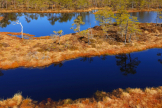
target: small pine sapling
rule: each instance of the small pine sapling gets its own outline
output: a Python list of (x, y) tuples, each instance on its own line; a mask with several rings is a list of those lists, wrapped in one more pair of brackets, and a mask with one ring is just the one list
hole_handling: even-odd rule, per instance
[(54, 36), (58, 36), (59, 38), (59, 46), (60, 44), (60, 38), (63, 34), (63, 31), (61, 30), (57, 31), (52, 31), (54, 32)]
[(73, 21), (75, 22), (71, 25), (76, 27), (73, 27), (69, 28), (72, 29), (76, 32), (80, 32), (80, 25), (84, 25), (86, 23), (82, 21), (82, 17), (80, 16), (79, 16)]

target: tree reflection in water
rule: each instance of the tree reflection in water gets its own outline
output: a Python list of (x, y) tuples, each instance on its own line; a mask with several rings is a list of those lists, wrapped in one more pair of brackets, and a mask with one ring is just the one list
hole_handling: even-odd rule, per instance
[(100, 58), (103, 60), (106, 60), (106, 58), (107, 60), (106, 55), (104, 55)]
[(123, 55), (118, 55), (114, 57), (117, 59), (116, 62), (117, 66), (120, 66), (120, 71), (123, 72), (123, 75), (134, 74), (136, 73), (136, 69), (137, 67), (140, 63), (140, 60), (139, 62), (138, 57), (134, 58), (132, 58), (130, 54), (121, 54)]
[(54, 63), (54, 67), (58, 66), (61, 67), (63, 66), (63, 63), (61, 62), (57, 63)]
[[(157, 56), (161, 57), (162, 55), (162, 53), (160, 52), (160, 48), (157, 54)], [(158, 59), (158, 63), (159, 61), (162, 65), (162, 59)]]
[(79, 61), (84, 61), (82, 62), (88, 61), (89, 63), (93, 62), (93, 58), (91, 57), (84, 57)]
[(29, 23), (33, 20), (37, 20), (40, 17), (47, 17), (47, 18), (51, 25), (54, 25), (55, 23), (55, 22), (59, 21), (60, 23), (69, 21), (74, 17), (78, 17), (76, 16), (81, 15), (83, 19), (82, 19), (85, 23), (86, 19), (86, 15), (87, 16), (93, 13), (94, 12), (83, 12), (81, 13), (0, 13), (0, 16), (4, 17), (3, 18), (0, 22), (0, 27), (4, 28), (8, 26), (6, 25), (10, 25), (12, 22), (13, 21), (20, 20), (18, 19), (22, 16), (24, 16), (26, 22)]
[(0, 69), (0, 76), (3, 76), (4, 75)]

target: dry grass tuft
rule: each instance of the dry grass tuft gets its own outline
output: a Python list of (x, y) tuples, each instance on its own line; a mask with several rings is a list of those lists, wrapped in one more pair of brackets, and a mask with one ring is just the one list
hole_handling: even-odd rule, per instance
[[(136, 89), (129, 88), (125, 90), (119, 89), (115, 90), (111, 93), (101, 92), (97, 91), (97, 94), (101, 96), (103, 98), (99, 100), (97, 100), (94, 98), (86, 98), (74, 100), (74, 101), (70, 99), (66, 99), (61, 101), (55, 102), (57, 101), (52, 101), (52, 99), (48, 98), (47, 101), (37, 102), (32, 101), (32, 99), (25, 99), (19, 94), (14, 95), (14, 96), (15, 97), (0, 101), (0, 108), (10, 108), (8, 107), (15, 108), (145, 108), (161, 108), (162, 106), (162, 87), (159, 87), (155, 88), (147, 88), (144, 90), (138, 89), (140, 88), (134, 88)], [(119, 96), (115, 95), (117, 94), (121, 94)], [(123, 92), (126, 91), (128, 92)]]
[(0, 101), (0, 107), (15, 107), (15, 108), (20, 105), (23, 99), (22, 95), (19, 93), (17, 94), (15, 94), (13, 98), (8, 98), (10, 99)]

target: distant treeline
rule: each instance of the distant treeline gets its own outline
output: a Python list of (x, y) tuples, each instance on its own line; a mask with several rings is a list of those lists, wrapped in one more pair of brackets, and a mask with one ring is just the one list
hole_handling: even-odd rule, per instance
[(17, 9), (30, 10), (65, 10), (70, 10), (85, 9), (93, 7), (103, 7), (107, 6), (111, 7), (115, 10), (117, 10), (119, 6), (123, 5), (127, 8), (125, 9), (134, 8), (142, 9), (145, 8), (161, 8), (162, 2), (162, 0), (0, 0), (0, 9), (14, 9), (19, 10)]

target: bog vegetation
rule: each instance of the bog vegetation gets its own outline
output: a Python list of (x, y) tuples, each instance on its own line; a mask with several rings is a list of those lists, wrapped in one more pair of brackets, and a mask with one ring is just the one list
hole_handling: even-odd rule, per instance
[[(87, 0), (43, 0), (0, 0), (0, 8), (3, 9), (39, 10), (61, 10), (66, 9), (70, 10), (75, 9), (84, 9), (92, 7), (104, 7), (103, 9), (95, 13), (96, 19), (100, 22), (100, 26), (95, 26), (94, 28), (90, 28), (86, 30), (80, 31), (81, 25), (85, 24), (83, 21), (81, 16), (79, 16), (75, 19), (71, 29), (73, 29), (76, 33), (72, 34), (64, 35), (62, 30), (56, 31), (50, 36), (41, 37), (37, 38), (35, 37), (31, 37), (31, 35), (22, 33), (22, 38), (14, 37), (9, 36), (9, 34), (18, 35), (18, 34), (3, 32), (0, 33), (0, 68), (5, 69), (16, 68), (21, 66), (26, 67), (39, 67), (49, 65), (52, 63), (75, 58), (80, 57), (102, 55), (110, 55), (127, 53), (144, 50), (149, 48), (162, 47), (162, 24), (146, 23), (138, 23), (137, 17), (129, 16), (127, 9), (132, 8), (141, 9), (148, 8), (146, 9), (154, 8), (158, 10), (157, 19), (162, 18), (160, 10), (162, 2), (161, 0)], [(60, 102), (54, 102), (50, 99), (47, 100), (47, 102), (42, 102), (38, 103), (30, 99), (24, 99), (20, 94), (16, 94), (13, 98), (5, 100), (0, 100), (0, 108), (7, 107), (18, 107), (22, 108), (27, 107), (31, 108), (48, 107), (54, 107), (58, 106), (60, 108), (64, 107), (69, 108), (92, 107), (100, 108), (107, 107), (140, 107), (162, 107), (161, 98), (162, 87), (157, 88), (147, 88), (143, 91), (139, 89), (128, 89), (124, 91), (120, 89), (118, 91), (114, 91), (113, 95), (108, 93), (102, 92), (96, 92), (95, 97), (91, 99), (85, 99), (73, 101), (69, 99), (64, 100)], [(117, 11), (116, 16), (113, 11)], [(117, 21), (114, 24), (114, 18)], [(15, 24), (21, 24), (19, 21)], [(137, 61), (137, 66), (139, 63)]]
[(0, 103), (0, 108), (108, 108), (106, 107), (115, 108), (145, 108), (143, 107), (150, 108), (161, 108), (162, 106), (161, 98), (162, 98), (161, 94), (162, 92), (162, 87), (157, 87), (159, 88), (147, 88), (143, 90), (136, 88), (135, 89), (127, 88), (126, 90), (120, 89), (115, 90), (111, 93), (107, 93), (102, 91), (97, 91), (92, 98), (85, 98), (74, 100), (74, 101), (70, 99), (61, 100), (56, 102), (49, 98), (45, 101), (45, 100), (41, 102), (37, 102), (29, 98), (23, 98), (21, 94), (16, 94), (11, 98), (5, 100), (1, 100)]
[[(1, 33), (0, 47), (2, 51), (0, 61), (0, 68), (6, 69), (11, 68), (22, 66), (32, 67), (43, 66), (48, 65), (54, 62), (59, 62), (64, 60), (71, 59), (82, 56), (90, 56), (108, 54), (116, 54), (129, 53), (135, 51), (143, 50), (149, 48), (157, 47), (161, 47), (161, 33), (162, 29), (161, 25), (151, 23), (147, 24), (138, 23), (137, 17), (130, 16), (127, 11), (124, 4), (118, 7), (116, 16), (110, 7), (106, 7), (102, 10), (97, 11), (95, 14), (96, 20), (100, 21), (100, 25), (80, 32), (81, 25), (85, 24), (83, 21), (81, 16), (77, 16), (72, 25), (72, 28), (76, 33), (66, 35), (62, 36), (63, 32), (62, 30), (56, 31), (50, 36), (40, 37), (41, 38), (30, 37), (26, 37), (30, 39), (20, 39), (13, 37), (7, 36), (8, 33)], [(161, 18), (161, 13), (159, 10), (158, 18)], [(46, 57), (46, 62), (40, 62)], [(16, 59), (15, 55), (19, 55), (19, 58)], [(23, 38), (25, 33), (21, 32)], [(16, 22), (16, 24), (20, 24), (22, 22)], [(114, 24), (114, 18), (117, 21)], [(18, 52), (21, 54), (14, 54)], [(23, 27), (22, 29), (21, 31), (23, 31)]]
[(0, 7), (1, 9), (16, 10), (43, 10), (41, 11), (48, 10), (72, 10), (81, 9), (85, 9), (93, 7), (103, 7), (108, 6), (113, 8), (113, 10), (119, 10), (117, 9), (121, 6), (125, 6), (126, 9), (132, 8), (143, 9), (157, 8), (161, 8), (162, 2), (161, 0), (0, 0)]

